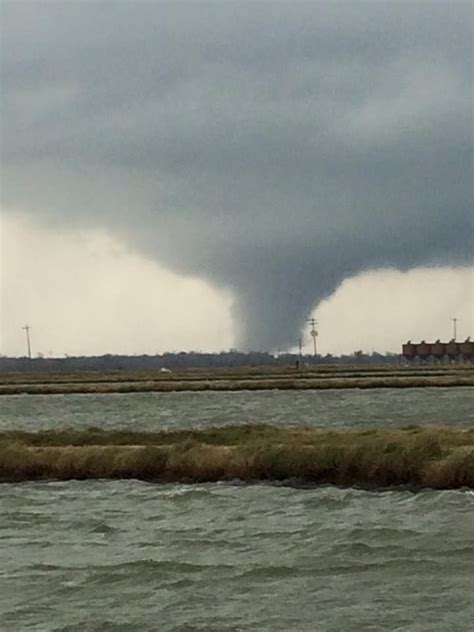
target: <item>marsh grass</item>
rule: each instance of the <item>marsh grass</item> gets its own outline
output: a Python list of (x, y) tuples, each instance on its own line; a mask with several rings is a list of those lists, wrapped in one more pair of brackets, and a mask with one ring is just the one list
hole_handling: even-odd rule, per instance
[(145, 480), (200, 482), (238, 479), (244, 481), (282, 481), (293, 479), (309, 482), (380, 487), (399, 485), (440, 488), (474, 487), (474, 431), (456, 428), (409, 426), (395, 430), (370, 428), (358, 431), (348, 430), (331, 431), (302, 428), (284, 428), (265, 425), (248, 425), (204, 429), (149, 433), (124, 431), (106, 431), (95, 428), (54, 430), (32, 433), (13, 431), (0, 433), (0, 479), (6, 481), (39, 479), (133, 478)]
[(395, 388), (433, 386), (474, 386), (474, 365), (462, 365), (386, 366), (314, 366), (299, 370), (289, 367), (261, 367), (233, 369), (228, 368), (179, 370), (171, 374), (162, 374), (158, 371), (141, 371), (82, 372), (67, 374), (27, 373), (6, 373), (0, 375), (0, 395), (16, 394), (115, 393), (193, 391), (216, 390), (222, 391), (278, 389), (282, 390), (344, 388)]

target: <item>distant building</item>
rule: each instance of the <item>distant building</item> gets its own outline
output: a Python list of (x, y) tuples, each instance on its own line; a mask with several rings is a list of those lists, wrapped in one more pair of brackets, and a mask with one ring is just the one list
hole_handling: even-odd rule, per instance
[(424, 340), (419, 343), (413, 343), (410, 341), (402, 345), (402, 354), (405, 359), (410, 361), (417, 360), (426, 361), (433, 359), (440, 361), (447, 359), (454, 361), (471, 361), (474, 357), (474, 343), (469, 337), (463, 342), (457, 342), (453, 339), (445, 343), (438, 340), (432, 343), (428, 343)]

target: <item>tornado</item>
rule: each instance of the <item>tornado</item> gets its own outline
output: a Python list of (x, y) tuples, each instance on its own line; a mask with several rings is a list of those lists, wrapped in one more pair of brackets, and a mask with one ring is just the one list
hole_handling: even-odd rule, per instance
[(70, 228), (97, 227), (125, 240), (131, 248), (181, 274), (201, 278), (234, 293), (234, 323), (239, 347), (246, 350), (291, 349), (311, 312), (347, 278), (362, 271), (388, 267), (405, 270), (418, 266), (465, 265), (473, 262), (472, 157), (472, 3), (410, 2), (207, 3), (9, 2), (2, 2), (2, 213), (17, 208), (42, 222)]

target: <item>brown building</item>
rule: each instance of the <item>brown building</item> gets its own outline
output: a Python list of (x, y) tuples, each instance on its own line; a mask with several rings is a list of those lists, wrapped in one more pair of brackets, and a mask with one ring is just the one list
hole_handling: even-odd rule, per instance
[(445, 358), (452, 360), (458, 360), (471, 361), (474, 357), (474, 342), (468, 338), (463, 342), (457, 342), (453, 340), (445, 343), (438, 340), (432, 343), (428, 343), (424, 340), (419, 343), (413, 343), (410, 341), (402, 345), (402, 354), (404, 358), (411, 361), (417, 359), (424, 361), (431, 359), (435, 359), (441, 361)]

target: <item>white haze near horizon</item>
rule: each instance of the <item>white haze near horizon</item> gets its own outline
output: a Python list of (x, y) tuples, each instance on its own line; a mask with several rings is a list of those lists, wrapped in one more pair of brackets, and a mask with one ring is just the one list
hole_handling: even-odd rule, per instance
[[(25, 355), (25, 333), (21, 327), (27, 322), (31, 327), (33, 353), (58, 356), (114, 353), (135, 354), (185, 350), (218, 351), (231, 349), (235, 344), (235, 324), (232, 320), (233, 294), (200, 279), (181, 276), (129, 249), (125, 243), (103, 231), (68, 229), (37, 223), (22, 213), (10, 213), (4, 216), (1, 226), (2, 252), (0, 272), (0, 353), (11, 356)], [(344, 281), (331, 296), (311, 312), (319, 321), (319, 352), (336, 354), (351, 353), (356, 350), (387, 352), (398, 352), (402, 342), (408, 339), (448, 339), (452, 334), (452, 317), (458, 317), (458, 338), (465, 338), (474, 330), (473, 289), (474, 267), (441, 268), (418, 268), (405, 272), (389, 269), (367, 271)], [(303, 338), (305, 352), (313, 351), (308, 327)], [(300, 333), (295, 330), (295, 346)]]

